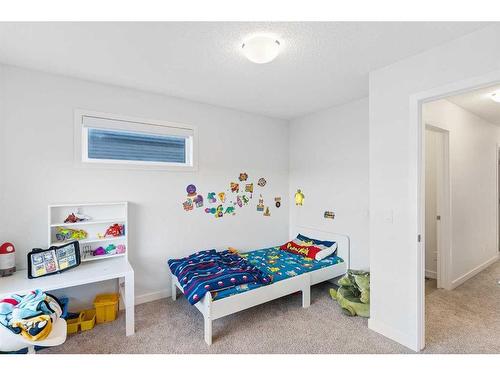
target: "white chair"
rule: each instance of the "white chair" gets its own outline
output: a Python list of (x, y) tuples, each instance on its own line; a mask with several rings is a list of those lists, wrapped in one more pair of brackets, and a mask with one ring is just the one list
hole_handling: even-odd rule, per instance
[(13, 333), (7, 328), (0, 324), (0, 352), (15, 352), (28, 347), (28, 353), (35, 354), (35, 346), (45, 347), (49, 347), (61, 345), (66, 341), (67, 331), (67, 325), (65, 319), (59, 318), (53, 323), (51, 332), (46, 339), (38, 341), (32, 341), (25, 338), (22, 335)]

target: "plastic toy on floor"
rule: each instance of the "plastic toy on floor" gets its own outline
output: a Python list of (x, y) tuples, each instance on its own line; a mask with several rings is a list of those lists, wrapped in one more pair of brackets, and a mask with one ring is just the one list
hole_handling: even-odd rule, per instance
[(330, 289), (330, 294), (332, 298), (338, 302), (341, 307), (343, 312), (348, 315), (353, 316), (370, 317), (370, 273), (365, 271), (348, 270), (346, 275), (343, 276), (338, 282), (340, 286), (338, 290)]

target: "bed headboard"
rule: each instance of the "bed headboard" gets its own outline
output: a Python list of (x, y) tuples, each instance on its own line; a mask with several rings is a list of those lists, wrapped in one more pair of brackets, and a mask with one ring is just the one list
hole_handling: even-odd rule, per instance
[(337, 242), (337, 255), (343, 259), (346, 263), (347, 268), (351, 267), (350, 266), (350, 239), (348, 235), (330, 232), (307, 227), (301, 226), (296, 226), (292, 228), (291, 234), (293, 238), (299, 233), (305, 236), (316, 239), (320, 240), (324, 240), (333, 241)]

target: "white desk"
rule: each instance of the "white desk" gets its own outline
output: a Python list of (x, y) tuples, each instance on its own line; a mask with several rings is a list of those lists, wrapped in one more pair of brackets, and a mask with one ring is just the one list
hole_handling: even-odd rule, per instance
[(33, 279), (28, 279), (27, 274), (27, 270), (20, 270), (8, 277), (0, 278), (0, 297), (14, 293), (21, 294), (25, 294), (35, 289), (40, 289), (44, 291), (49, 291), (113, 279), (119, 279), (119, 290), (125, 311), (126, 315), (126, 336), (134, 335), (134, 272), (131, 266), (126, 259), (120, 257), (84, 263), (75, 268), (59, 274)]

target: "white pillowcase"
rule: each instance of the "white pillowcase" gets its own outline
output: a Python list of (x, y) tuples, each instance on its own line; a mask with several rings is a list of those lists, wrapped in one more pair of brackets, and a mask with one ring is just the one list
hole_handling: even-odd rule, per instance
[(337, 249), (337, 244), (336, 242), (330, 247), (325, 248), (317, 253), (315, 257), (315, 260), (319, 260), (317, 261), (324, 259), (329, 256), (333, 254)]

